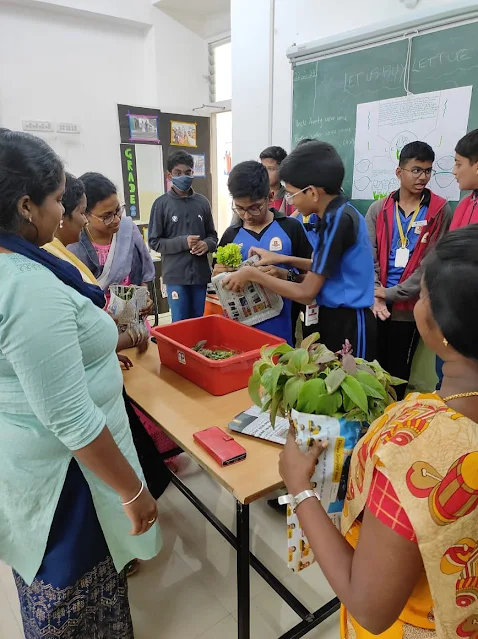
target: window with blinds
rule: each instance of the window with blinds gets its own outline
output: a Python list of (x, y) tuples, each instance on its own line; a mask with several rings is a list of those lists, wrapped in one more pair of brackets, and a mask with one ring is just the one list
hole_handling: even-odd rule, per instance
[(210, 99), (211, 103), (219, 102), (232, 99), (232, 93), (231, 70), (232, 63), (231, 58), (231, 44), (230, 40), (223, 40), (209, 44), (209, 73)]

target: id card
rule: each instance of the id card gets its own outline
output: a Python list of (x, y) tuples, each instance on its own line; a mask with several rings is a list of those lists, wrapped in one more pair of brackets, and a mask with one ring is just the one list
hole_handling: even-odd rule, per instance
[(319, 309), (318, 304), (306, 305), (305, 318), (305, 326), (308, 327), (314, 325), (318, 323), (319, 315)]
[(395, 259), (395, 264), (394, 264), (396, 268), (405, 268), (409, 262), (410, 252), (408, 248), (401, 247), (397, 249)]

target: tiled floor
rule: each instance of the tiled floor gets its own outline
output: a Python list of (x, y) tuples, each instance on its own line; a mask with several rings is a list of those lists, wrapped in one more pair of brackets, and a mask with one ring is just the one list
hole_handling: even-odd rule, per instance
[[(160, 501), (160, 520), (164, 537), (163, 550), (156, 559), (142, 565), (141, 571), (130, 580), (130, 599), (137, 639), (235, 639), (237, 631), (236, 620), (235, 553), (228, 544), (180, 493), (171, 485)], [(251, 506), (251, 542), (254, 553), (311, 609), (315, 610), (333, 596), (317, 565), (312, 566), (299, 575), (288, 572), (285, 562), (285, 521), (261, 500)], [(255, 573), (251, 571), (252, 623), (252, 639), (275, 639), (298, 622), (299, 618), (282, 601)], [(234, 499), (184, 455), (180, 458), (180, 473), (184, 480), (227, 526), (234, 526)], [(9, 568), (0, 565), (0, 639), (22, 639), (22, 633), (15, 589)], [(308, 639), (330, 639), (338, 637), (338, 619), (336, 615), (308, 635)]]

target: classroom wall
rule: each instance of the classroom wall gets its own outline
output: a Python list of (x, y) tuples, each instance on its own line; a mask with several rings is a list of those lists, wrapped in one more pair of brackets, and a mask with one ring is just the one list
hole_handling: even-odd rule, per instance
[(415, 10), (408, 9), (398, 0), (341, 0), (334, 2), (327, 0), (262, 0), (260, 4), (255, 0), (231, 0), (233, 61), (232, 80), (233, 106), (233, 152), (234, 163), (257, 157), (260, 151), (269, 144), (280, 145), (290, 151), (290, 133), (292, 97), (291, 70), (286, 51), (294, 43), (301, 44), (387, 20), (405, 19), (415, 11), (442, 7), (450, 4), (450, 0), (420, 0)]
[[(142, 8), (141, 17), (149, 19), (149, 27), (143, 28), (128, 23), (126, 2), (114, 1), (123, 22), (111, 21), (103, 14), (97, 19), (80, 12), (53, 11), (51, 4), (49, 10), (0, 3), (0, 126), (21, 130), (24, 119), (79, 123), (82, 130), (80, 135), (49, 133), (43, 136), (66, 161), (67, 169), (78, 175), (87, 170), (95, 170), (105, 173), (121, 188), (122, 181), (117, 110), (117, 103), (156, 107), (168, 111), (187, 114), (208, 100), (208, 85), (203, 76), (208, 73), (207, 42), (150, 4), (149, 0), (137, 0)], [(69, 0), (57, 4), (82, 5), (76, 0)], [(94, 7), (89, 0), (83, 6)], [(45, 2), (35, 2), (40, 8)], [(105, 2), (97, 4), (98, 11)]]

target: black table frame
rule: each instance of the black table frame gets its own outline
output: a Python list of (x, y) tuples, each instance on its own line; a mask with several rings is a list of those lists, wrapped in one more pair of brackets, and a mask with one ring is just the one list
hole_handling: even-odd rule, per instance
[[(294, 627), (279, 637), (279, 639), (300, 639), (340, 609), (340, 602), (336, 597), (314, 612), (309, 611), (262, 563), (250, 550), (249, 505), (243, 504), (236, 499), (236, 536), (231, 532), (212, 512), (181, 480), (177, 475), (171, 472), (171, 481), (176, 487), (230, 544), (237, 552), (237, 588), (238, 620), (238, 639), (250, 639), (250, 566), (254, 569), (266, 582), (294, 611), (303, 620)], [(164, 460), (183, 452), (180, 448), (162, 454)]]

